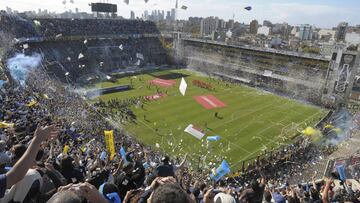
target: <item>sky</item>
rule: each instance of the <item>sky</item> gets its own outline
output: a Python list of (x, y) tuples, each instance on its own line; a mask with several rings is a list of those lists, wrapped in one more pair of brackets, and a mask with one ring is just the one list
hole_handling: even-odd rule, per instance
[[(339, 22), (349, 22), (350, 25), (356, 25), (360, 24), (360, 0), (179, 0), (179, 8), (183, 5), (188, 6), (187, 10), (178, 9), (178, 18), (182, 19), (186, 19), (191, 16), (205, 17), (210, 16), (217, 16), (225, 20), (232, 19), (234, 15), (236, 21), (248, 23), (254, 19), (258, 20), (260, 24), (265, 20), (269, 20), (274, 23), (281, 23), (286, 22), (292, 25), (310, 24), (320, 28), (329, 28), (336, 27)], [(130, 11), (134, 11), (137, 17), (141, 17), (141, 14), (146, 10), (169, 10), (175, 7), (176, 0), (148, 0), (148, 4), (143, 0), (130, 0), (129, 6), (122, 0), (74, 0), (74, 4), (67, 0), (64, 5), (63, 0), (0, 0), (0, 10), (9, 7), (18, 11), (46, 9), (51, 11), (62, 12), (70, 9), (74, 11), (76, 7), (81, 11), (90, 12), (90, 7), (88, 4), (92, 2), (107, 2), (117, 4), (118, 8), (118, 14), (126, 18), (130, 17)], [(253, 9), (249, 12), (242, 8), (251, 5)]]

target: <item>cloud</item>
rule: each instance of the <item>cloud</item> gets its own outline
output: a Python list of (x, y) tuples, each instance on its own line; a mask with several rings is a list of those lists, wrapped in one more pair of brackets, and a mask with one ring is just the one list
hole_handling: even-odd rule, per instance
[[(345, 9), (327, 5), (314, 5), (295, 3), (275, 3), (270, 5), (269, 10), (274, 14), (272, 20), (279, 22), (287, 22), (297, 24), (302, 23), (306, 23), (313, 24), (326, 21), (327, 20), (331, 20), (332, 16), (347, 14)], [(331, 22), (332, 25), (336, 25), (337, 22)]]

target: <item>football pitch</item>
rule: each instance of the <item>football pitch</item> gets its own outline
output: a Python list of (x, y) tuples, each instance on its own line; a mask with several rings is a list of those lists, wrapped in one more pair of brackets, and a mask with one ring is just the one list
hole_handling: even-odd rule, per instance
[[(259, 154), (292, 142), (292, 137), (299, 128), (298, 124), (303, 127), (312, 125), (319, 121), (327, 112), (326, 110), (240, 84), (231, 84), (186, 70), (167, 70), (120, 78), (115, 83), (109, 82), (101, 82), (92, 87), (100, 88), (131, 84), (133, 89), (126, 91), (103, 95), (96, 99), (107, 101), (114, 98), (123, 99), (141, 96), (143, 97), (156, 95), (158, 91), (166, 94), (147, 102), (142, 107), (133, 105), (132, 109), (137, 117), (136, 123), (129, 122), (124, 125), (126, 131), (135, 136), (137, 140), (157, 150), (179, 157), (189, 152), (189, 158), (194, 167), (207, 168), (216, 163), (216, 167), (224, 158), (234, 169), (239, 168), (242, 161), (254, 158)], [(183, 131), (190, 123), (204, 131), (206, 135), (200, 140)], [(185, 96), (180, 95), (179, 86), (182, 76), (188, 84)], [(194, 79), (213, 86), (215, 90), (201, 88), (193, 84)], [(220, 141), (207, 141), (206, 136), (220, 135)], [(172, 81), (171, 85), (161, 85), (162, 80)], [(161, 79), (159, 83), (149, 85), (150, 81)], [(218, 106), (217, 102), (223, 105)]]

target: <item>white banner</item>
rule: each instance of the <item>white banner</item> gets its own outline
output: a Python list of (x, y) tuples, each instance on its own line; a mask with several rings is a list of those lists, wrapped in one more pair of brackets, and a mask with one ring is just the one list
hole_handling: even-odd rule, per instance
[(204, 132), (200, 129), (195, 128), (191, 123), (184, 131), (185, 132), (186, 132), (192, 135), (198, 139), (201, 140), (204, 135), (205, 137), (205, 132)]

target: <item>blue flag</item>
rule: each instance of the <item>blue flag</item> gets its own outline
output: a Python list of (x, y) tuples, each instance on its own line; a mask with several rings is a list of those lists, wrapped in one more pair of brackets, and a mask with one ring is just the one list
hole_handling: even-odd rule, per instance
[(100, 159), (104, 161), (106, 157), (106, 155), (107, 155), (105, 151), (102, 151), (100, 155)]
[(126, 152), (124, 148), (122, 147), (124, 146), (121, 146), (120, 151), (121, 158), (123, 159), (125, 163), (127, 163), (126, 156)]
[(346, 180), (345, 169), (343, 165), (338, 165), (337, 164), (336, 169), (340, 177), (340, 180), (345, 181)]
[(220, 136), (216, 135), (214, 136), (208, 136), (207, 139), (209, 141), (216, 141), (220, 140)]
[(146, 169), (150, 168), (150, 165), (146, 162), (144, 162), (143, 165), (144, 169)]
[(230, 167), (228, 163), (224, 160), (223, 160), (220, 166), (216, 169), (216, 173), (215, 174), (211, 174), (210, 177), (217, 182), (219, 180), (224, 176), (229, 173), (230, 173)]

